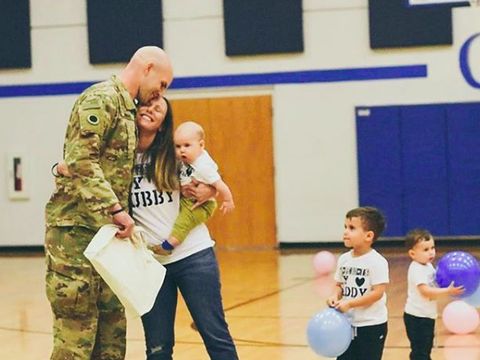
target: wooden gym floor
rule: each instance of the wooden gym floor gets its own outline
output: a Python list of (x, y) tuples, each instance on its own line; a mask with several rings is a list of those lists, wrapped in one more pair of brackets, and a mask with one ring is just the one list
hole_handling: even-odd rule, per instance
[[(316, 279), (312, 265), (312, 257), (319, 249), (312, 250), (238, 251), (232, 252), (218, 251), (222, 277), (224, 304), (228, 322), (242, 360), (307, 360), (322, 359), (309, 348), (306, 341), (306, 324), (313, 315), (325, 307), (326, 292), (330, 283), (329, 279)], [(4, 251), (0, 255), (0, 360), (44, 360), (49, 358), (52, 345), (51, 320), (50, 308), (44, 293), (44, 258), (42, 253), (8, 253)], [(389, 360), (408, 359), (409, 348), (405, 333), (402, 317), (406, 293), (406, 273), (409, 261), (402, 247), (380, 246), (378, 250), (386, 256), (389, 262), (391, 282), (388, 289), (389, 329), (383, 359)], [(435, 347), (432, 354), (433, 360), (480, 360), (480, 328), (474, 334), (463, 336), (447, 334), (440, 318), (437, 322)], [(175, 360), (202, 360), (208, 358), (198, 333), (191, 327), (191, 319), (182, 301), (177, 315)], [(127, 360), (145, 359), (141, 322), (137, 319), (130, 319), (128, 325)], [(463, 245), (455, 247), (438, 246), (437, 259), (446, 251), (461, 250), (470, 252), (479, 258), (480, 252), (478, 246)], [(328, 249), (337, 255), (345, 251), (341, 246)], [(440, 315), (446, 302), (441, 300), (439, 310)]]

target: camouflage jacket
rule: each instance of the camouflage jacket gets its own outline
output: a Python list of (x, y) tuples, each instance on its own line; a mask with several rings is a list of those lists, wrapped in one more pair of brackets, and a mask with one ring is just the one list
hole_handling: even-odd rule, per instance
[(103, 225), (113, 221), (107, 210), (116, 203), (120, 203), (124, 208), (128, 209), (128, 196), (132, 179), (132, 173), (137, 139), (135, 121), (135, 105), (125, 87), (117, 77), (113, 77), (107, 81), (96, 84), (85, 90), (79, 97), (74, 105), (67, 128), (64, 146), (64, 159), (73, 177), (57, 177), (55, 190), (46, 206), (46, 226), (82, 226), (96, 230)]

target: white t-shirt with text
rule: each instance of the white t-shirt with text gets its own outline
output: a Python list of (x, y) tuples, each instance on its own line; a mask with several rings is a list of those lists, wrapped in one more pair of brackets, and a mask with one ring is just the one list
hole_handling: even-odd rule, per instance
[[(179, 211), (180, 201), (180, 192), (176, 191), (170, 192), (158, 190), (153, 182), (148, 181), (146, 177), (145, 164), (141, 163), (142, 155), (138, 153), (134, 173), (134, 177), (131, 190), (131, 203), (133, 211), (133, 216), (137, 224), (145, 230), (147, 242), (151, 244), (160, 244), (164, 239), (168, 239)], [(215, 244), (211, 238), (208, 229), (205, 224), (201, 224), (193, 229), (182, 243), (175, 248), (171, 255), (167, 256), (154, 255), (161, 264), (167, 264), (177, 261), (194, 254), (204, 249), (211, 247)]]
[[(335, 275), (335, 279), (342, 287), (344, 300), (352, 299), (360, 297), (372, 291), (372, 286), (376, 285), (389, 283), (389, 272), (387, 260), (375, 250), (371, 249), (368, 253), (354, 258), (352, 250), (339, 256)], [(386, 304), (386, 294), (384, 293), (381, 299), (366, 307), (357, 307), (350, 310), (347, 314), (351, 319), (352, 326), (359, 327), (375, 325), (381, 324), (387, 322), (388, 316)]]

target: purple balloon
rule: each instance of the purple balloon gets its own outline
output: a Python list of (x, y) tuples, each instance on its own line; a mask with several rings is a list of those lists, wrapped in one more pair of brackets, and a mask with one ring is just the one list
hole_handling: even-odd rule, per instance
[(472, 295), (478, 289), (480, 282), (480, 266), (476, 258), (467, 252), (459, 251), (452, 251), (454, 252), (449, 252), (440, 258), (437, 265), (436, 277), (436, 281), (439, 286), (443, 288), (448, 287), (453, 280), (455, 286), (463, 286), (465, 289), (464, 293), (459, 297), (463, 298)]

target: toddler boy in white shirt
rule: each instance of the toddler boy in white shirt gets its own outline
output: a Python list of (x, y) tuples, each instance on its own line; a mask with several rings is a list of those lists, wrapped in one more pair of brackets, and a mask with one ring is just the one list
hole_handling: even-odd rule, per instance
[(455, 287), (453, 283), (447, 288), (439, 288), (435, 286), (435, 269), (432, 263), (436, 254), (435, 243), (433, 238), (429, 231), (422, 229), (415, 229), (406, 234), (405, 243), (408, 250), (408, 254), (412, 260), (409, 266), (408, 273), (408, 294), (405, 307), (404, 318), (407, 334), (411, 347), (410, 360), (430, 359), (430, 355), (433, 345), (435, 321), (437, 314), (437, 304), (436, 299), (442, 296), (450, 295), (454, 296), (462, 294), (464, 290), (463, 287)]

